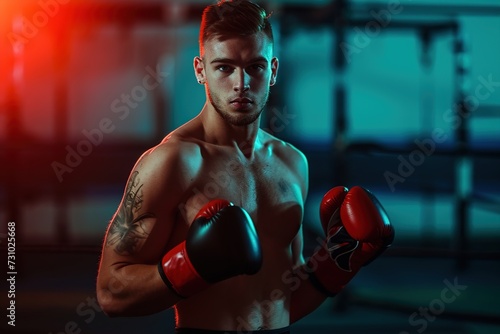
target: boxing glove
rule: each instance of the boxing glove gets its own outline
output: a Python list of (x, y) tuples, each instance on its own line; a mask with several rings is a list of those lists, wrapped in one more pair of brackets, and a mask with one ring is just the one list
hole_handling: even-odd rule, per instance
[(372, 193), (361, 187), (357, 186), (349, 190), (344, 187), (335, 187), (325, 194), (320, 205), (320, 220), (327, 237), (324, 245), (308, 259), (307, 265), (311, 272), (310, 280), (319, 290), (329, 296), (335, 296), (352, 279), (361, 268), (371, 262), (390, 246), (394, 238), (394, 230), (386, 212), (380, 203)]
[(211, 201), (202, 207), (194, 219), (188, 231), (186, 239), (164, 255), (158, 266), (160, 274), (166, 284), (178, 295), (184, 299), (205, 289), (213, 284), (235, 276), (244, 274), (251, 275), (258, 272), (262, 264), (262, 253), (260, 243), (252, 220), (245, 210), (225, 200), (218, 199)]

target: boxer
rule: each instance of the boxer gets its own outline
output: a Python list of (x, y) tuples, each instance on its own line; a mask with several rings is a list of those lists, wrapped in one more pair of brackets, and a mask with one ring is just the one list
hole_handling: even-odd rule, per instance
[[(308, 164), (304, 155), (296, 148), (260, 128), (260, 120), (268, 98), (270, 87), (276, 83), (279, 62), (273, 53), (273, 36), (267, 13), (260, 6), (248, 1), (223, 1), (207, 7), (203, 13), (199, 39), (200, 53), (193, 61), (195, 79), (205, 88), (206, 102), (198, 115), (166, 136), (163, 141), (143, 154), (132, 169), (120, 204), (108, 227), (103, 245), (97, 280), (97, 297), (103, 311), (110, 316), (136, 316), (152, 314), (174, 307), (176, 333), (288, 333), (291, 324), (313, 311), (328, 297), (337, 294), (364, 265), (371, 261), (391, 243), (393, 231), (385, 212), (372, 193), (361, 187), (335, 187), (326, 194), (321, 206), (321, 222), (326, 234), (325, 243), (306, 262), (303, 256), (302, 218), (308, 190)], [(287, 273), (299, 283), (291, 286)]]

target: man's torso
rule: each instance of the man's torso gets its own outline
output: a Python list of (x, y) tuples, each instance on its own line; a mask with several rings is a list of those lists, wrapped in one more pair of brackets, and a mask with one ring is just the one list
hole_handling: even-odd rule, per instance
[(177, 219), (169, 241), (168, 249), (184, 240), (189, 226), (201, 207), (209, 201), (218, 198), (226, 199), (246, 210), (253, 219), (263, 250), (263, 264), (261, 269), (256, 275), (235, 277), (216, 284), (199, 294), (179, 302), (176, 306), (177, 326), (181, 327), (244, 330), (263, 328), (278, 328), (288, 326), (288, 315), (290, 291), (284, 276), (294, 266), (297, 259), (293, 257), (291, 246), (292, 241), (299, 231), (303, 213), (304, 191), (303, 179), (291, 164), (289, 154), (293, 152), (281, 142), (266, 136), (267, 140), (256, 150), (251, 161), (231, 147), (224, 147), (198, 142), (199, 153), (190, 158), (189, 187), (180, 197)]

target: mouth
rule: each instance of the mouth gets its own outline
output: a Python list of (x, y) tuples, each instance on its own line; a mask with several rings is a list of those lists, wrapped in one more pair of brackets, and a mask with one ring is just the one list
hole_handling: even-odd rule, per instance
[(245, 97), (241, 98), (237, 98), (231, 101), (230, 102), (231, 105), (237, 109), (246, 109), (250, 107), (253, 103), (254, 102), (250, 99)]

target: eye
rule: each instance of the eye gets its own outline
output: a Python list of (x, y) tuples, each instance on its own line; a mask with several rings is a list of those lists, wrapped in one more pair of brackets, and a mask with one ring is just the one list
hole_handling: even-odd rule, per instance
[(266, 67), (265, 65), (261, 64), (254, 64), (250, 66), (250, 69), (256, 71), (264, 70)]
[(226, 73), (232, 71), (232, 68), (230, 66), (226, 65), (220, 65), (216, 67), (216, 69), (217, 71), (226, 72)]
[(246, 71), (250, 74), (255, 76), (256, 75), (261, 75), (265, 72), (266, 68), (266, 65), (261, 63), (254, 63), (256, 64), (251, 64), (251, 65), (247, 67)]

